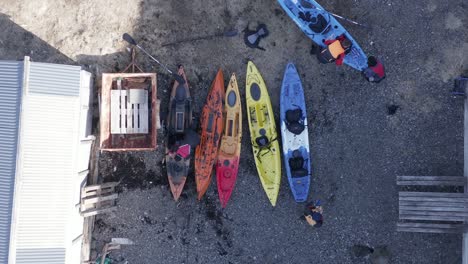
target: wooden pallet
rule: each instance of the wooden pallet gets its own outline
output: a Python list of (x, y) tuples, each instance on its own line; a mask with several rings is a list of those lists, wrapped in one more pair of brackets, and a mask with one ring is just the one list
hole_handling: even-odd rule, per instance
[(149, 121), (148, 114), (148, 91), (141, 89), (132, 89), (128, 90), (111, 90), (111, 134), (147, 134)]
[(105, 184), (87, 186), (82, 189), (81, 202), (80, 211), (82, 216), (85, 217), (93, 216), (102, 213), (110, 212), (116, 209), (116, 199), (118, 198), (118, 194), (115, 191), (115, 186), (119, 183), (115, 182), (103, 183)]
[[(397, 231), (408, 232), (446, 233), (463, 233), (466, 229), (465, 223), (468, 219), (468, 194), (462, 193), (427, 192), (399, 192), (399, 219), (408, 222), (403, 222), (397, 223)], [(442, 222), (460, 222), (456, 224)]]

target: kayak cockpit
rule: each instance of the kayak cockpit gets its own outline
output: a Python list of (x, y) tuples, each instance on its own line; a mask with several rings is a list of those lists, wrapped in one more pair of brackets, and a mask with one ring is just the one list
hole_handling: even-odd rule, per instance
[(304, 165), (306, 165), (306, 161), (300, 151), (296, 149), (296, 150), (293, 151), (292, 156), (288, 161), (290, 169), (291, 169), (291, 176), (294, 177), (303, 177), (309, 175), (308, 169), (304, 168)]

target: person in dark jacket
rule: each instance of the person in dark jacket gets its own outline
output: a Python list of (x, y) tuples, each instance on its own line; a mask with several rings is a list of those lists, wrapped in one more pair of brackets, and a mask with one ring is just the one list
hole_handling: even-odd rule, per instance
[(317, 200), (316, 202), (312, 202), (310, 203), (306, 206), (306, 210), (304, 214), (304, 216), (308, 224), (314, 227), (321, 227), (323, 223), (323, 209), (321, 205), (321, 201)]
[(368, 68), (364, 69), (363, 74), (367, 81), (372, 82), (378, 83), (383, 80), (386, 76), (385, 73), (385, 69), (383, 65), (377, 58), (373, 56), (369, 56), (368, 59)]

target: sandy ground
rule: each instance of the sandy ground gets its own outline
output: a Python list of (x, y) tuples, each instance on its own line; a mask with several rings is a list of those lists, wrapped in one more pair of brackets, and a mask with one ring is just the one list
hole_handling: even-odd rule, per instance
[[(386, 0), (328, 1), (323, 5), (334, 12), (370, 25), (369, 29), (343, 23), (366, 52), (383, 58), (387, 68), (387, 79), (378, 85), (368, 83), (352, 68), (321, 65), (308, 54), (311, 43), (284, 13), (275, 1), (206, 1), (196, 0), (158, 1), (154, 0), (132, 1), (117, 0), (83, 1), (18, 1), (0, 0), (0, 30), (4, 32), (0, 41), (0, 59), (20, 59), (26, 54), (36, 61), (76, 63), (85, 66), (99, 77), (101, 73), (122, 70), (130, 60), (120, 36), (125, 32), (131, 33), (153, 54), (173, 68), (179, 63), (185, 66), (195, 99), (195, 111), (200, 110), (215, 72), (220, 67), (224, 70), (226, 81), (231, 72), (237, 72), (242, 95), (244, 91), (246, 63), (251, 58), (262, 73), (268, 87), (275, 112), (279, 111), (279, 93), (284, 67), (289, 60), (295, 63), (301, 75), (307, 99), (313, 170), (313, 180), (310, 199), (323, 199), (325, 207), (325, 225), (319, 229), (311, 229), (300, 217), (304, 206), (295, 203), (284, 175), (277, 207), (271, 207), (261, 187), (255, 168), (245, 119), (241, 167), (236, 188), (227, 209), (220, 210), (214, 180), (204, 200), (197, 202), (193, 177), (189, 179), (180, 203), (174, 203), (168, 188), (164, 168), (161, 164), (164, 139), (159, 133), (159, 149), (153, 153), (102, 154), (100, 162), (102, 176), (106, 181), (123, 179), (117, 213), (98, 217), (93, 246), (98, 250), (112, 237), (127, 237), (137, 243), (111, 255), (116, 263), (223, 263), (369, 263), (370, 259), (352, 249), (356, 245), (383, 246), (389, 251), (391, 263), (461, 263), (461, 235), (397, 233), (395, 228), (398, 217), (398, 189), (395, 184), (395, 175), (463, 175), (463, 100), (451, 98), (452, 79), (467, 69), (467, 7), (463, 0), (390, 1)], [(261, 43), (267, 51), (248, 49), (240, 37), (193, 42), (170, 47), (160, 47), (163, 43), (187, 37), (214, 34), (229, 29), (243, 30), (249, 22), (254, 26), (258, 21), (266, 24), (272, 34)], [(161, 109), (167, 109), (171, 79), (142, 55), (138, 61), (148, 71), (158, 71), (158, 95), (162, 102)]]

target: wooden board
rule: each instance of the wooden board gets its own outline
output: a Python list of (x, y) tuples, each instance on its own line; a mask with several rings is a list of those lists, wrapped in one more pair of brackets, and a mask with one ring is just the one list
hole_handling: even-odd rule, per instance
[(411, 232), (434, 233), (462, 233), (466, 231), (468, 227), (464, 224), (445, 224), (423, 223), (397, 223), (397, 231), (404, 232)]
[(464, 186), (467, 182), (466, 178), (462, 176), (397, 176), (397, 185), (410, 185), (433, 186)]
[(406, 214), (399, 214), (399, 219), (411, 220), (415, 220), (434, 221), (457, 221), (461, 222), (466, 221), (467, 217), (458, 216), (442, 215), (438, 215), (434, 216), (432, 215), (426, 215)]
[(468, 198), (468, 194), (462, 193), (454, 193), (436, 192), (399, 192), (399, 197), (441, 197), (456, 198), (454, 197), (463, 198)]

